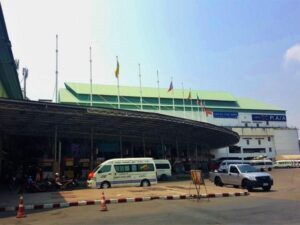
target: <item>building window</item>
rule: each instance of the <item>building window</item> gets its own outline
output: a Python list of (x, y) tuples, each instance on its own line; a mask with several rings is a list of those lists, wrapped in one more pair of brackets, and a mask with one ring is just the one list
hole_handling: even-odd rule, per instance
[(264, 148), (244, 148), (243, 151), (245, 153), (266, 153), (266, 149)]
[(229, 146), (229, 153), (241, 153), (241, 147), (239, 146)]
[(270, 154), (272, 152), (272, 148), (270, 146), (269, 150)]
[(261, 141), (262, 140), (258, 139), (258, 145), (261, 145)]
[(268, 141), (271, 142), (271, 137), (268, 137)]

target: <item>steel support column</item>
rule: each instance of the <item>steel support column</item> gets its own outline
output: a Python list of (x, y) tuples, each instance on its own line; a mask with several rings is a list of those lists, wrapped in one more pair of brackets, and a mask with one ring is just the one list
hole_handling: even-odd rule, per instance
[(55, 126), (54, 135), (54, 161), (57, 162), (57, 126)]
[(123, 158), (123, 154), (122, 141), (122, 135), (120, 132), (119, 138), (119, 142), (120, 148), (119, 146), (120, 150), (119, 148), (120, 151), (120, 155), (122, 159)]
[(94, 167), (94, 152), (93, 148), (94, 144), (93, 141), (94, 143), (94, 131), (92, 127), (91, 129), (90, 142), (91, 140), (90, 147), (91, 147), (90, 150), (91, 155), (90, 156), (90, 161), (91, 159), (90, 164), (90, 169), (93, 169)]
[(144, 158), (146, 156), (146, 152), (145, 139), (144, 135), (143, 133), (142, 140), (143, 148), (143, 152)]
[(176, 158), (179, 159), (180, 158), (179, 151), (178, 140), (176, 136)]

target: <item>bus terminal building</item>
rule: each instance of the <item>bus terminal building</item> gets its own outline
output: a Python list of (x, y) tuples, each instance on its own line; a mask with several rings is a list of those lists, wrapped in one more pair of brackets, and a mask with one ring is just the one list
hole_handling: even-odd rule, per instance
[(231, 130), (239, 134), (240, 138), (239, 142), (224, 148), (210, 149), (210, 155), (216, 159), (228, 158), (245, 159), (251, 159), (255, 157), (264, 156), (273, 160), (277, 155), (294, 154), (299, 154), (298, 135), (298, 128), (287, 127), (287, 120), (286, 111), (275, 106), (251, 99), (247, 98), (238, 98), (228, 92), (209, 91), (197, 90), (183, 90), (177, 89), (170, 91), (165, 88), (145, 88), (121, 86), (119, 90), (120, 96), (118, 102), (118, 90), (116, 86), (110, 85), (92, 85), (93, 94), (91, 99), (90, 84), (78, 83), (70, 83), (66, 82), (64, 88), (60, 90), (59, 97), (59, 102), (64, 104), (81, 105), (90, 105), (91, 101), (94, 107), (118, 108), (135, 111), (153, 112), (170, 116), (180, 118), (217, 125)]
[[(84, 176), (99, 163), (107, 159), (121, 157), (152, 157), (158, 159), (169, 159), (171, 163), (184, 162), (188, 165), (187, 170), (193, 167), (205, 169), (210, 159), (235, 157), (240, 158), (254, 157), (260, 155), (266, 155), (269, 159), (281, 154), (299, 154), (297, 129), (287, 127), (285, 110), (250, 99), (240, 99), (227, 92), (198, 91), (194, 90), (188, 95), (188, 90), (174, 90), (169, 93), (167, 89), (130, 87), (120, 86), (120, 96), (116, 86), (104, 85), (93, 85), (91, 94), (90, 84), (65, 83), (65, 87), (59, 91), (58, 103), (44, 102), (24, 100), (18, 77), (17, 66), (14, 59), (0, 3), (0, 160), (0, 178), (10, 177), (18, 173), (25, 175), (33, 175), (37, 166), (53, 172), (59, 172), (68, 176)], [(205, 108), (199, 106), (199, 99), (203, 104)]]
[(0, 132), (0, 141), (2, 164), (2, 175), (7, 174), (8, 170), (15, 169), (21, 166), (31, 174), (30, 167), (43, 166), (47, 165), (64, 174), (74, 175), (76, 166), (81, 174), (86, 175), (87, 171), (106, 159), (124, 157), (151, 157), (159, 159), (168, 159), (173, 163), (177, 160), (188, 162), (200, 165), (208, 161), (210, 157), (209, 150), (235, 144), (239, 141), (239, 135), (229, 129), (205, 123), (153, 113), (114, 109), (64, 105), (51, 103), (0, 99), (0, 117), (1, 121)]
[(68, 176), (74, 176), (76, 172), (84, 176), (87, 172), (103, 160), (120, 157), (140, 157), (149, 156), (155, 158), (166, 158), (173, 162), (177, 160), (191, 161), (195, 163), (206, 162), (210, 156), (209, 150), (236, 144), (239, 140), (239, 135), (232, 130), (211, 124), (193, 120), (161, 114), (161, 113), (130, 110), (123, 108), (90, 106), (83, 104), (43, 102), (24, 100), (18, 77), (17, 65), (14, 59), (2, 10), (0, 3), (0, 132), (0, 178), (12, 177), (17, 174), (34, 175), (37, 166), (55, 172), (59, 172)]

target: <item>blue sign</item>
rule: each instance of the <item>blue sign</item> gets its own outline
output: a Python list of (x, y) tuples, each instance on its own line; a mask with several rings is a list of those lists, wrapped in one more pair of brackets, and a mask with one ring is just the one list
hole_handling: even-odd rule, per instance
[(234, 119), (238, 118), (238, 113), (236, 112), (215, 112), (214, 110), (213, 115), (213, 117), (216, 118), (227, 118)]
[(272, 115), (256, 114), (252, 114), (252, 120), (255, 121), (286, 121), (286, 116), (284, 115)]

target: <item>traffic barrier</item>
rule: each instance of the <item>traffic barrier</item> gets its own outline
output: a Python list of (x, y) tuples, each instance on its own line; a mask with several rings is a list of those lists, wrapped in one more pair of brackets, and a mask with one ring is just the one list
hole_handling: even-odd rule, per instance
[[(96, 205), (105, 203), (105, 205), (110, 204), (126, 203), (133, 202), (139, 202), (157, 200), (176, 200), (191, 199), (198, 198), (197, 195), (179, 195), (157, 196), (151, 196), (131, 198), (108, 199), (105, 199), (104, 194), (103, 192), (103, 195), (101, 199), (93, 200), (79, 201), (71, 202), (51, 203), (31, 205), (23, 205), (23, 209), (29, 210), (40, 209), (51, 209), (69, 207), (89, 205)], [(201, 193), (200, 198), (212, 198), (227, 197), (231, 197), (248, 196), (250, 192), (237, 192), (235, 193), (214, 193), (202, 194)], [(8, 206), (10, 207), (0, 207), (0, 214), (1, 212), (10, 211), (18, 211), (20, 207)], [(103, 200), (103, 196), (105, 200), (104, 202)]]
[(100, 211), (108, 211), (107, 205), (106, 204), (106, 200), (104, 194), (104, 192), (102, 192), (102, 199), (100, 203)]
[(19, 204), (16, 218), (22, 218), (26, 217), (25, 212), (24, 205), (23, 196), (20, 196), (19, 200)]

